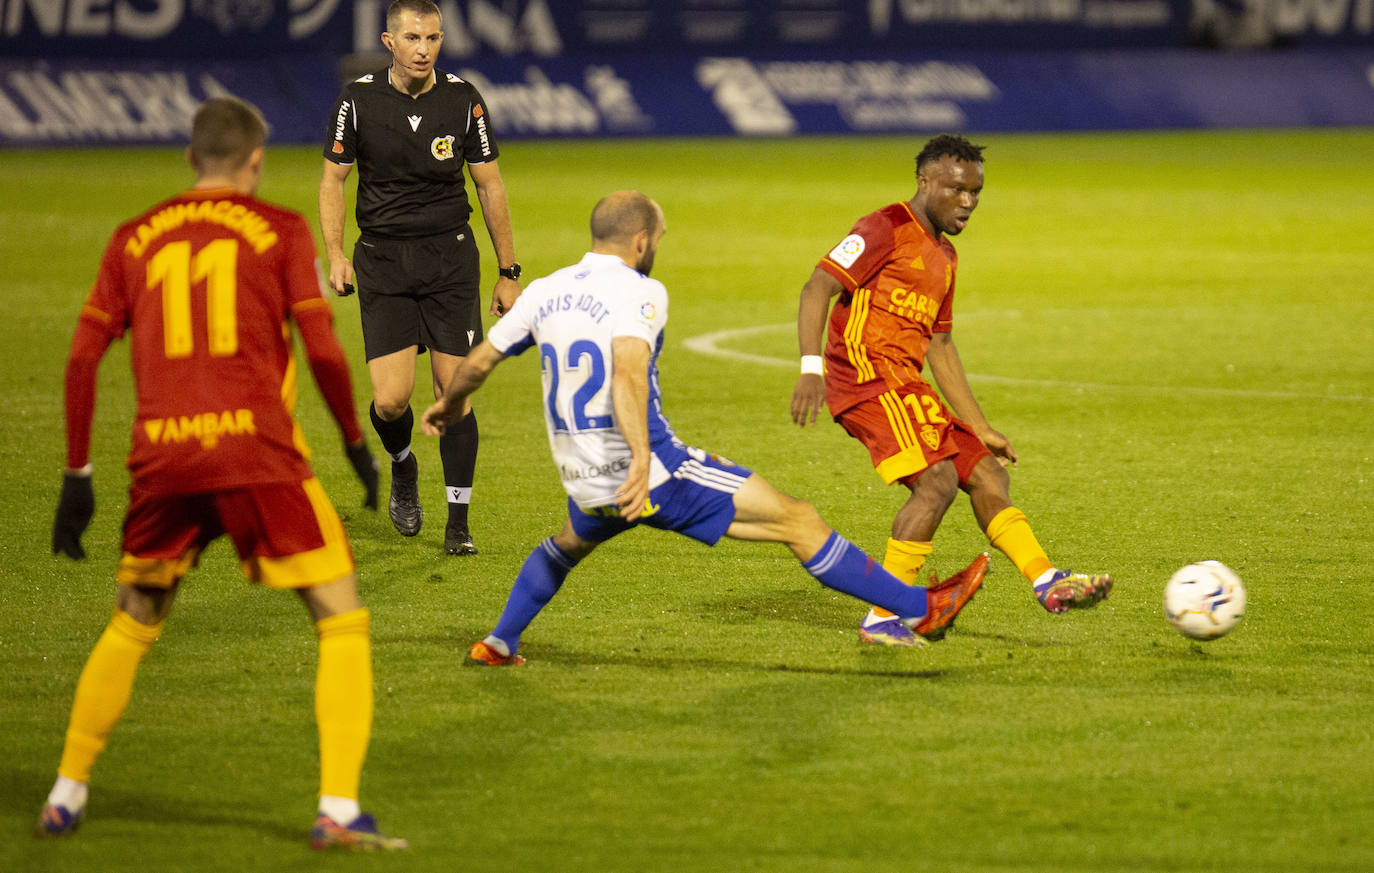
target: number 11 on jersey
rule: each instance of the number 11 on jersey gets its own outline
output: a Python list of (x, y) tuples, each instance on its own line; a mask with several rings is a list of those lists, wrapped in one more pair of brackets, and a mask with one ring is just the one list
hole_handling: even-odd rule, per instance
[(203, 281), (206, 285), (208, 349), (211, 355), (219, 357), (233, 356), (238, 350), (236, 301), (238, 241), (228, 238), (212, 240), (193, 255), (190, 241), (173, 241), (162, 247), (147, 261), (146, 286), (150, 290), (160, 287), (162, 298), (164, 353), (170, 359), (190, 357), (194, 347), (194, 336), (191, 320), (191, 288)]

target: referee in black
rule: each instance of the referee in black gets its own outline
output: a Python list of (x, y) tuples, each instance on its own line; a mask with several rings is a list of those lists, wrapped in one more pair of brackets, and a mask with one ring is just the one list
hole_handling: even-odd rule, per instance
[[(497, 163), (498, 152), (485, 103), (473, 85), (435, 68), (443, 38), (441, 11), (431, 0), (395, 0), (388, 8), (383, 43), (392, 54), (391, 65), (345, 86), (331, 115), (319, 195), (322, 232), (329, 264), (329, 283), (337, 295), (350, 294), (356, 277), (367, 362), (372, 388), (371, 421), (392, 461), (390, 519), (403, 536), (415, 536), (422, 527), (417, 461), (411, 451), (413, 415), (410, 405), (419, 353), (429, 350), (436, 399), (467, 353), (482, 340), (479, 254), (469, 221), (471, 211), (462, 168), (469, 169), (499, 266), (489, 313), (503, 315), (521, 293), (506, 193)], [(449, 513), (444, 541), (448, 555), (476, 554), (467, 521), (478, 445), (477, 419), (465, 402), (463, 419), (439, 441)], [(359, 170), (356, 219), (360, 233), (351, 263), (344, 253), (345, 181), (356, 162)]]

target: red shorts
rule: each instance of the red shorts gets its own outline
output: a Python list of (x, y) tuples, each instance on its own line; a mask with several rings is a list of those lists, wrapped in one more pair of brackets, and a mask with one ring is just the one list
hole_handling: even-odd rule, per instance
[(171, 588), (195, 564), (206, 545), (223, 534), (228, 534), (241, 561), (243, 572), (251, 581), (275, 588), (307, 588), (335, 581), (354, 572), (354, 559), (343, 526), (318, 480), (313, 478), (298, 482), (275, 483), (202, 494), (166, 495), (132, 489), (124, 525), (123, 552), (115, 577), (120, 584)]
[(991, 453), (968, 427), (951, 413), (931, 386), (923, 382), (914, 382), (861, 402), (841, 413), (837, 419), (844, 429), (868, 448), (876, 471), (888, 485), (899, 480), (908, 483), (930, 466), (943, 459), (952, 459), (961, 483), (966, 482), (979, 461)]

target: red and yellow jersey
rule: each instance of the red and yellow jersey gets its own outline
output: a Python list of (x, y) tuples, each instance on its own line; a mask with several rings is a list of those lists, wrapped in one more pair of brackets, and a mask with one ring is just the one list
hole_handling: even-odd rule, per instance
[(323, 294), (312, 233), (301, 214), (228, 189), (186, 191), (118, 228), (106, 249), (95, 282), (80, 316), (83, 323), (99, 327), (111, 340), (129, 332), (137, 405), (128, 464), (135, 486), (165, 493), (193, 493), (309, 478), (308, 450), (294, 416), (296, 370), (288, 319), (318, 308), (330, 311)]
[(837, 415), (855, 404), (911, 382), (922, 381), (921, 373), (932, 334), (950, 331), (957, 254), (947, 238), (935, 239), (913, 215), (908, 203), (896, 203), (865, 216), (856, 223), (850, 233), (820, 261), (819, 266), (837, 279), (844, 289), (830, 314), (825, 352), (827, 404), (832, 414)]

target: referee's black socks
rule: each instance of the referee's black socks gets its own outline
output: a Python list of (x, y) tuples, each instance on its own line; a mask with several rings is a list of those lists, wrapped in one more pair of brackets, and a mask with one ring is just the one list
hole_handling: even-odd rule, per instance
[(452, 529), (468, 529), (468, 511), (470, 503), (478, 449), (479, 435), (475, 412), (470, 411), (468, 415), (453, 425), (439, 440), (439, 451), (442, 464), (448, 500), (448, 527)]
[(394, 461), (408, 449), (412, 441), (413, 419), (413, 410), (408, 406), (400, 417), (392, 421), (385, 421), (379, 417), (373, 404), (369, 404), (370, 419), (384, 449)]

